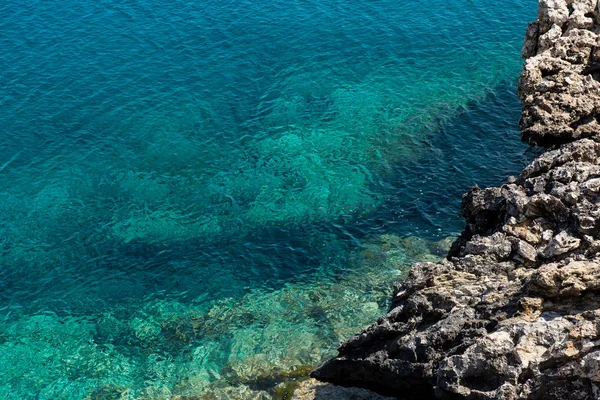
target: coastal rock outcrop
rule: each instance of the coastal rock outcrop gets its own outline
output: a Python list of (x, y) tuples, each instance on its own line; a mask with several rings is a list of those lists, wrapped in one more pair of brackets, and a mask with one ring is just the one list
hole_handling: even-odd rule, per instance
[(462, 210), (467, 226), (442, 263), (416, 263), (406, 280), (397, 284), (393, 295), (391, 311), (369, 327), (340, 346), (339, 355), (311, 373), (316, 379), (341, 385), (362, 387), (403, 399), (600, 399), (600, 36), (598, 0), (540, 0), (538, 20), (528, 26), (522, 54), (526, 58), (517, 93), (523, 105), (521, 124), (523, 141), (544, 147), (546, 151), (525, 168), (519, 177), (500, 187), (482, 189), (475, 187), (463, 196)]
[(309, 379), (299, 383), (298, 387), (295, 391), (291, 400), (316, 400), (320, 399), (335, 400), (393, 400), (393, 397), (384, 397), (364, 389), (356, 388), (348, 388), (332, 385), (322, 383), (313, 379)]
[(523, 139), (527, 143), (546, 147), (596, 135), (600, 129), (600, 42), (598, 22), (598, 0), (540, 0), (539, 4), (538, 21), (529, 24), (522, 53), (526, 60), (519, 83), (518, 94), (523, 106), (522, 117), (520, 123)]

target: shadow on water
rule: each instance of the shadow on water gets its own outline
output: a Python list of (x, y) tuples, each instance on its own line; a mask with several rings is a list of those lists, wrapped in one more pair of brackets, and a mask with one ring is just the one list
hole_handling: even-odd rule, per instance
[[(506, 80), (481, 100), (470, 104), (449, 120), (440, 121), (436, 131), (426, 132), (429, 151), (427, 156), (417, 160), (393, 165), (390, 173), (382, 176), (380, 183), (385, 194), (385, 203), (369, 216), (358, 221), (351, 227), (345, 227), (355, 232), (368, 231), (371, 235), (382, 232), (417, 236), (430, 239), (439, 239), (450, 234), (460, 233), (464, 227), (464, 221), (459, 214), (462, 195), (472, 186), (486, 187), (504, 184), (509, 176), (519, 174), (523, 167), (539, 154), (539, 150), (521, 143), (518, 123), (521, 107), (515, 93), (515, 84)], [(507, 110), (503, 115), (497, 110)]]
[[(469, 105), (449, 119), (438, 122), (434, 131), (424, 132), (429, 154), (416, 160), (392, 165), (380, 176), (375, 189), (383, 195), (386, 201), (367, 216), (344, 215), (335, 220), (317, 223), (278, 225), (254, 229), (239, 237), (222, 235), (213, 238), (211, 242), (191, 240), (183, 242), (149, 244), (133, 241), (126, 243), (111, 241), (99, 244), (97, 253), (102, 254), (95, 260), (79, 260), (87, 266), (81, 269), (79, 263), (65, 263), (34, 282), (26, 275), (13, 272), (10, 267), (2, 270), (0, 297), (3, 304), (33, 304), (47, 309), (71, 313), (95, 312), (133, 298), (176, 296), (183, 301), (210, 293), (211, 298), (238, 297), (254, 287), (276, 289), (291, 281), (301, 281), (302, 277), (314, 272), (325, 263), (331, 266), (333, 273), (345, 271), (348, 253), (360, 245), (363, 240), (380, 234), (413, 235), (433, 240), (459, 233), (464, 223), (458, 215), (461, 195), (476, 183), (481, 187), (500, 184), (511, 174), (517, 174), (536, 153), (520, 142), (517, 125), (520, 107), (515, 95), (513, 82), (504, 82), (482, 100)], [(506, 114), (496, 113), (498, 109), (507, 110)]]

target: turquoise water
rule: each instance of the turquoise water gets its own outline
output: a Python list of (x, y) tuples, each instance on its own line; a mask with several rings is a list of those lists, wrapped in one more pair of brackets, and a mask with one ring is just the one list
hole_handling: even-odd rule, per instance
[(526, 23), (535, 17), (535, 2), (464, 0), (342, 2), (294, 1), (213, 1), (99, 0), (27, 1), (6, 0), (0, 4), (0, 302), (0, 399), (79, 399), (274, 398), (281, 383), (301, 374), (335, 352), (337, 343), (386, 312), (393, 279), (400, 279), (414, 260), (438, 260), (463, 224), (457, 214), (462, 193), (472, 185), (496, 185), (519, 170), (532, 156), (518, 141), (517, 123), (520, 107), (513, 91), (520, 68), (519, 51)]

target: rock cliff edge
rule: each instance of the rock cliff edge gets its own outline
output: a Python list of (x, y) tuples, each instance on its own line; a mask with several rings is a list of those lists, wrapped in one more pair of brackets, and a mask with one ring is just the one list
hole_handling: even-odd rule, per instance
[(600, 14), (597, 0), (540, 0), (537, 21), (528, 25), (522, 55), (526, 61), (517, 87), (523, 110), (520, 123), (523, 141), (545, 148), (545, 152), (505, 186), (485, 189), (473, 188), (463, 196), (462, 213), (468, 224), (443, 263), (415, 263), (406, 281), (396, 284), (390, 312), (364, 331), (341, 344), (338, 356), (311, 373), (316, 379), (341, 385), (362, 387), (403, 399), (600, 399)]

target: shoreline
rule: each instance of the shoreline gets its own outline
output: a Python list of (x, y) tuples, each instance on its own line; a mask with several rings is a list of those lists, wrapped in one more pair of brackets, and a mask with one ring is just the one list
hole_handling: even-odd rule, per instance
[(342, 386), (356, 386), (405, 399), (439, 398), (444, 399), (592, 399), (600, 396), (600, 301), (595, 297), (600, 289), (600, 66), (600, 13), (597, 0), (539, 0), (538, 19), (528, 25), (522, 55), (525, 61), (517, 91), (523, 107), (520, 124), (523, 142), (544, 147), (545, 151), (507, 184), (482, 190), (476, 186), (463, 196), (462, 211), (468, 225), (443, 262), (414, 264), (407, 280), (396, 285), (390, 312), (371, 326), (341, 345), (337, 356), (310, 374), (316, 379)]

